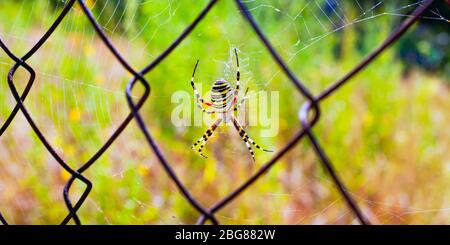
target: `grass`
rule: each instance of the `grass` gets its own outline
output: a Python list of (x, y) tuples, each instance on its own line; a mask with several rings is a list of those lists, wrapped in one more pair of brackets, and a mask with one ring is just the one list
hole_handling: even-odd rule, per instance
[[(449, 97), (448, 84), (442, 76), (417, 70), (405, 77), (402, 63), (395, 54), (396, 45), (322, 104), (322, 116), (314, 132), (355, 198), (373, 223), (449, 223), (448, 209), (449, 164)], [(201, 59), (196, 81), (203, 84), (205, 91), (218, 76), (233, 80), (234, 70), (232, 51), (237, 46), (241, 55), (243, 84), (250, 87), (251, 92), (280, 91), (279, 132), (275, 137), (261, 138), (262, 126), (248, 127), (249, 134), (267, 148), (280, 149), (300, 127), (296, 114), (304, 100), (278, 68), (231, 3), (222, 1), (174, 52), (146, 77), (152, 86), (152, 93), (141, 112), (153, 136), (184, 183), (203, 205), (210, 206), (241, 184), (270, 158), (271, 154), (256, 152), (257, 161), (253, 163), (243, 144), (231, 127), (220, 127), (206, 147), (207, 159), (203, 159), (190, 149), (190, 145), (206, 130), (207, 124), (200, 127), (176, 127), (171, 123), (171, 114), (176, 105), (171, 102), (172, 94), (178, 91), (192, 92), (188, 81), (196, 59)], [(87, 161), (110, 135), (129, 111), (125, 98), (124, 88), (130, 78), (93, 32), (79, 8), (75, 8), (45, 45), (28, 62), (37, 72), (36, 82), (26, 102), (36, 122), (66, 161), (74, 168)], [(136, 124), (132, 122), (111, 147), (85, 174), (93, 183), (94, 189), (78, 214), (85, 224), (165, 224), (194, 223), (198, 215), (179, 193), (161, 167)], [(308, 142), (303, 140), (268, 173), (218, 214), (219, 221), (226, 224), (312, 224), (330, 223), (347, 224), (356, 222), (320, 165)], [(0, 211), (10, 223), (29, 224), (57, 224), (67, 213), (62, 197), (63, 186), (69, 177), (45, 149), (20, 113), (0, 140)], [(309, 40), (293, 45), (307, 34), (301, 25), (293, 25), (290, 19), (272, 10), (256, 9), (254, 13), (276, 48), (306, 85), (317, 94), (350, 69), (389, 34), (392, 24), (398, 17), (384, 16), (347, 27), (302, 50)], [(204, 5), (191, 6), (186, 2), (177, 2), (172, 5), (157, 1), (138, 6), (131, 3), (127, 9), (139, 8), (143, 15), (151, 17), (130, 22), (129, 18), (122, 19), (125, 24), (117, 26), (103, 15), (99, 19), (116, 46), (136, 68), (144, 67), (178, 35)], [(16, 54), (24, 54), (58, 15), (44, 3), (23, 4), (19, 2), (0, 2), (0, 35)], [(0, 123), (6, 119), (15, 104), (4, 78), (13, 62), (0, 51)], [(311, 33), (325, 33), (313, 18), (304, 18)], [(27, 74), (21, 70), (16, 78), (17, 87), (24, 89)], [(71, 194), (73, 201), (80, 195), (83, 185), (76, 183)], [(282, 6), (283, 14), (300, 8), (301, 2), (294, 6)], [(372, 33), (363, 38), (358, 35), (357, 27)], [(358, 15), (357, 11), (349, 5), (348, 18)], [(200, 113), (191, 103), (192, 113)]]

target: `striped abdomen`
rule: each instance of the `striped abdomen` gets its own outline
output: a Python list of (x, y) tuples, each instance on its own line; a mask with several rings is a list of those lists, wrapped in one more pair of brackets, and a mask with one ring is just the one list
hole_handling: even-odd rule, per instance
[(232, 101), (233, 97), (233, 90), (230, 85), (227, 81), (223, 79), (218, 79), (220, 80), (216, 80), (211, 90), (211, 101), (213, 105), (212, 106), (217, 109), (223, 109), (227, 107)]

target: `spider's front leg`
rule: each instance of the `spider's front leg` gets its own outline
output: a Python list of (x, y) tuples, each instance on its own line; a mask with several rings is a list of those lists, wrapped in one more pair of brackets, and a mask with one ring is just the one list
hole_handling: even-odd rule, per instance
[(199, 108), (204, 112), (210, 114), (214, 114), (215, 112), (214, 110), (210, 111), (206, 110), (205, 106), (209, 107), (209, 106), (213, 105), (211, 103), (205, 102), (203, 98), (200, 95), (194, 83), (194, 77), (199, 61), (198, 59), (197, 61), (194, 68), (191, 79), (191, 85), (194, 91), (194, 93), (196, 97), (196, 103)]
[(236, 59), (237, 69), (236, 77), (236, 81), (235, 96), (237, 96), (239, 92), (240, 86), (240, 71), (239, 60), (237, 52), (237, 51), (236, 47), (234, 50)]
[(237, 97), (235, 97), (234, 106), (234, 111), (237, 111), (248, 98), (246, 97), (248, 92), (249, 88), (247, 87), (243, 97), (239, 103), (236, 103)]
[(243, 97), (243, 98), (238, 104), (236, 100), (240, 90), (240, 75), (241, 77), (240, 70), (239, 59), (238, 57), (237, 50), (235, 47), (234, 51), (236, 59), (237, 70), (236, 75), (236, 87), (234, 91), (235, 96), (234, 99), (233, 104), (234, 102), (234, 111), (237, 111), (243, 103), (247, 98), (246, 97), (248, 90), (248, 86)]
[(209, 138), (220, 124), (222, 120), (221, 118), (218, 118), (206, 131), (201, 138), (194, 143), (191, 148), (194, 150), (197, 145), (200, 144), (200, 146), (198, 150), (198, 152), (202, 157), (207, 158), (209, 158), (208, 157), (202, 154), (203, 147), (204, 147), (206, 143)]

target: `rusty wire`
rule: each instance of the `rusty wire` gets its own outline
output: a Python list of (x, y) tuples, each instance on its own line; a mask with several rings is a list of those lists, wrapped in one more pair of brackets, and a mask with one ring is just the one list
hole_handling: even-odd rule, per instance
[[(219, 224), (214, 214), (226, 206), (272, 168), (277, 162), (305, 136), (309, 139), (315, 152), (324, 168), (331, 177), (339, 192), (352, 212), (361, 224), (371, 224), (351, 196), (313, 132), (313, 128), (320, 118), (320, 103), (331, 95), (363, 69), (369, 65), (374, 59), (402, 36), (408, 28), (412, 26), (423, 12), (432, 4), (433, 0), (423, 1), (403, 23), (393, 31), (387, 39), (349, 72), (317, 96), (313, 95), (301, 80), (297, 78), (274, 48), (251, 14), (241, 0), (235, 0), (236, 5), (243, 17), (250, 25), (276, 62), (301, 94), (307, 100), (299, 109), (299, 122), (303, 127), (277, 153), (254, 174), (236, 189), (209, 208), (202, 206), (183, 184), (174, 171), (141, 117), (139, 110), (151, 94), (151, 86), (144, 76), (154, 69), (183, 41), (214, 7), (218, 0), (211, 0), (202, 10), (190, 25), (153, 61), (139, 72), (130, 65), (114, 46), (95, 19), (83, 0), (70, 0), (48, 30), (28, 52), (20, 58), (13, 53), (0, 38), (0, 47), (15, 63), (10, 69), (7, 79), (10, 91), (17, 103), (8, 117), (0, 128), (0, 137), (6, 131), (20, 110), (39, 139), (60, 166), (71, 175), (64, 188), (63, 197), (69, 213), (60, 224), (67, 224), (71, 219), (77, 224), (81, 224), (77, 212), (87, 198), (92, 187), (91, 182), (82, 174), (98, 160), (121, 134), (131, 121), (135, 119), (151, 149), (170, 178), (184, 197), (201, 215), (196, 223), (203, 224), (208, 220), (213, 224)], [(56, 151), (35, 123), (24, 102), (31, 89), (35, 79), (35, 71), (25, 62), (35, 54), (50, 37), (72, 8), (76, 1), (103, 42), (123, 67), (133, 77), (126, 87), (126, 98), (131, 111), (119, 126), (91, 158), (78, 169), (73, 169)], [(14, 84), (14, 74), (20, 67), (24, 68), (29, 74), (27, 85), (20, 96)], [(76, 179), (87, 185), (83, 192), (73, 205), (69, 196), (70, 188)], [(134, 86), (139, 82), (144, 88), (144, 92), (136, 103), (131, 96)], [(0, 223), (7, 225), (5, 217), (0, 213)]]

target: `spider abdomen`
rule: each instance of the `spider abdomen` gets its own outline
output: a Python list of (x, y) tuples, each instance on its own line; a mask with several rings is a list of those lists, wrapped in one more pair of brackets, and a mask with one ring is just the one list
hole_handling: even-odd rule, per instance
[(234, 97), (233, 96), (233, 90), (231, 87), (230, 83), (223, 79), (218, 79), (220, 80), (216, 80), (212, 87), (211, 92), (211, 98), (212, 106), (217, 109), (225, 109), (232, 101)]

